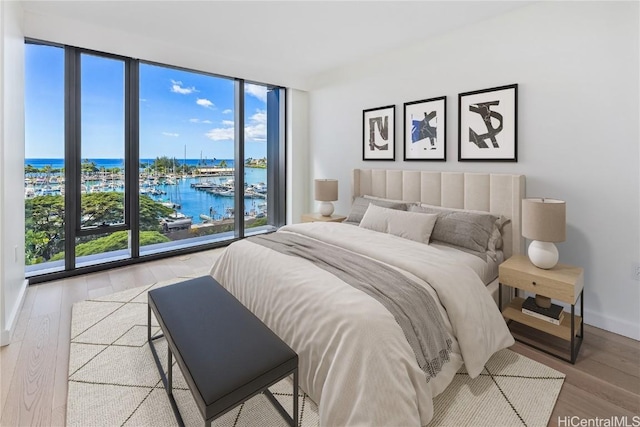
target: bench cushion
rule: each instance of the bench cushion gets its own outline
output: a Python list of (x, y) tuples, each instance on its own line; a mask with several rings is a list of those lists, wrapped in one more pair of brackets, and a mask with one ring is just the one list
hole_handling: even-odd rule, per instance
[(297, 367), (297, 354), (232, 295), (210, 276), (205, 276), (150, 291), (149, 301), (157, 315), (169, 342), (175, 343), (174, 354), (188, 382), (193, 382), (202, 400), (194, 394), (204, 418), (209, 419), (227, 410), (282, 378)]

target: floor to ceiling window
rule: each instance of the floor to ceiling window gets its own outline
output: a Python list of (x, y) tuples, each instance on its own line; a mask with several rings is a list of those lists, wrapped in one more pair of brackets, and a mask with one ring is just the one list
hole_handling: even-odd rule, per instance
[(125, 64), (123, 60), (91, 54), (80, 53), (80, 106), (79, 110), (80, 124), (79, 155), (75, 160), (76, 164), (80, 159), (80, 212), (79, 219), (81, 235), (75, 237), (75, 266), (98, 264), (108, 260), (130, 258), (128, 230), (118, 230), (117, 226), (125, 224), (125, 142)]
[(284, 89), (205, 73), (70, 47), (26, 41), (26, 130), (25, 193), (27, 276), (35, 282), (127, 263), (146, 257), (212, 247), (257, 232), (272, 230), (284, 224)]
[(275, 144), (267, 143), (281, 137), (280, 131), (283, 127), (282, 119), (284, 114), (281, 110), (284, 106), (282, 102), (283, 94), (281, 89), (260, 84), (244, 83), (244, 148), (243, 152), (244, 162), (244, 226), (246, 234), (253, 234), (260, 231), (263, 226), (271, 224), (277, 211), (276, 206), (278, 199), (275, 192), (268, 190), (279, 186), (280, 178), (277, 165), (282, 161), (278, 158), (278, 151), (272, 149)]
[(25, 48), (25, 145), (25, 178), (24, 182), (25, 200), (25, 259), (27, 274), (33, 271), (48, 272), (64, 270), (65, 215), (64, 202), (64, 157), (65, 153), (64, 100), (64, 70), (65, 50), (59, 47), (37, 44), (27, 44)]
[(234, 174), (234, 80), (155, 64), (140, 63), (140, 97), (139, 101), (140, 131), (139, 156), (140, 206), (141, 210), (151, 201), (162, 204), (166, 209), (160, 224), (163, 240), (150, 233), (157, 224), (140, 224), (141, 253), (151, 253), (203, 241), (233, 238), (235, 197)]

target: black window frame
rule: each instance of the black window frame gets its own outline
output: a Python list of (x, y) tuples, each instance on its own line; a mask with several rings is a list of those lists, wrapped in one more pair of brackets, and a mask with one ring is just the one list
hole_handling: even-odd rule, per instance
[[(178, 255), (203, 251), (226, 246), (245, 237), (244, 215), (235, 214), (234, 233), (232, 238), (187, 246), (149, 254), (140, 255), (138, 166), (139, 150), (139, 68), (140, 64), (148, 64), (181, 70), (234, 81), (235, 101), (235, 132), (234, 151), (235, 177), (237, 188), (244, 188), (244, 125), (245, 121), (244, 100), (244, 85), (248, 83), (267, 86), (267, 157), (270, 161), (267, 171), (268, 187), (267, 208), (268, 226), (264, 231), (273, 231), (286, 223), (286, 88), (279, 86), (187, 68), (35, 39), (25, 37), (25, 44), (35, 44), (63, 48), (65, 57), (64, 89), (65, 97), (64, 107), (65, 149), (65, 225), (65, 270), (51, 272), (45, 267), (40, 275), (36, 270), (27, 276), (30, 285)], [(124, 61), (125, 109), (125, 223), (95, 227), (81, 227), (81, 190), (81, 114), (80, 83), (82, 53)], [(130, 244), (129, 257), (85, 266), (76, 266), (76, 237), (108, 233), (128, 230)], [(244, 209), (244, 197), (235, 197), (236, 212), (242, 213)]]

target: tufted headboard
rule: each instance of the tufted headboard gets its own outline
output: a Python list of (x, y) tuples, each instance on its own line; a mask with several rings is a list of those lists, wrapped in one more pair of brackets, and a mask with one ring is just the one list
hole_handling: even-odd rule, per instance
[(352, 198), (365, 195), (430, 204), (444, 207), (485, 211), (505, 216), (511, 220), (503, 229), (504, 243), (503, 250), (506, 258), (524, 252), (524, 240), (521, 235), (521, 201), (525, 196), (525, 175), (478, 173), (417, 171), (374, 169), (354, 169), (352, 180)]

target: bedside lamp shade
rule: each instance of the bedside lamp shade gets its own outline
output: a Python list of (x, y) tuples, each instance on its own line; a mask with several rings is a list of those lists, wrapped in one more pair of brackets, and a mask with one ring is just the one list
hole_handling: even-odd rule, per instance
[(532, 263), (540, 268), (549, 269), (556, 265), (558, 260), (558, 252), (553, 242), (563, 242), (566, 238), (566, 203), (560, 200), (545, 198), (531, 198), (522, 200), (522, 235), (526, 238), (533, 240), (528, 249), (528, 256)]
[(331, 216), (334, 210), (333, 204), (331, 202), (338, 200), (338, 181), (334, 179), (315, 179), (315, 200), (321, 201), (320, 212), (322, 216)]

